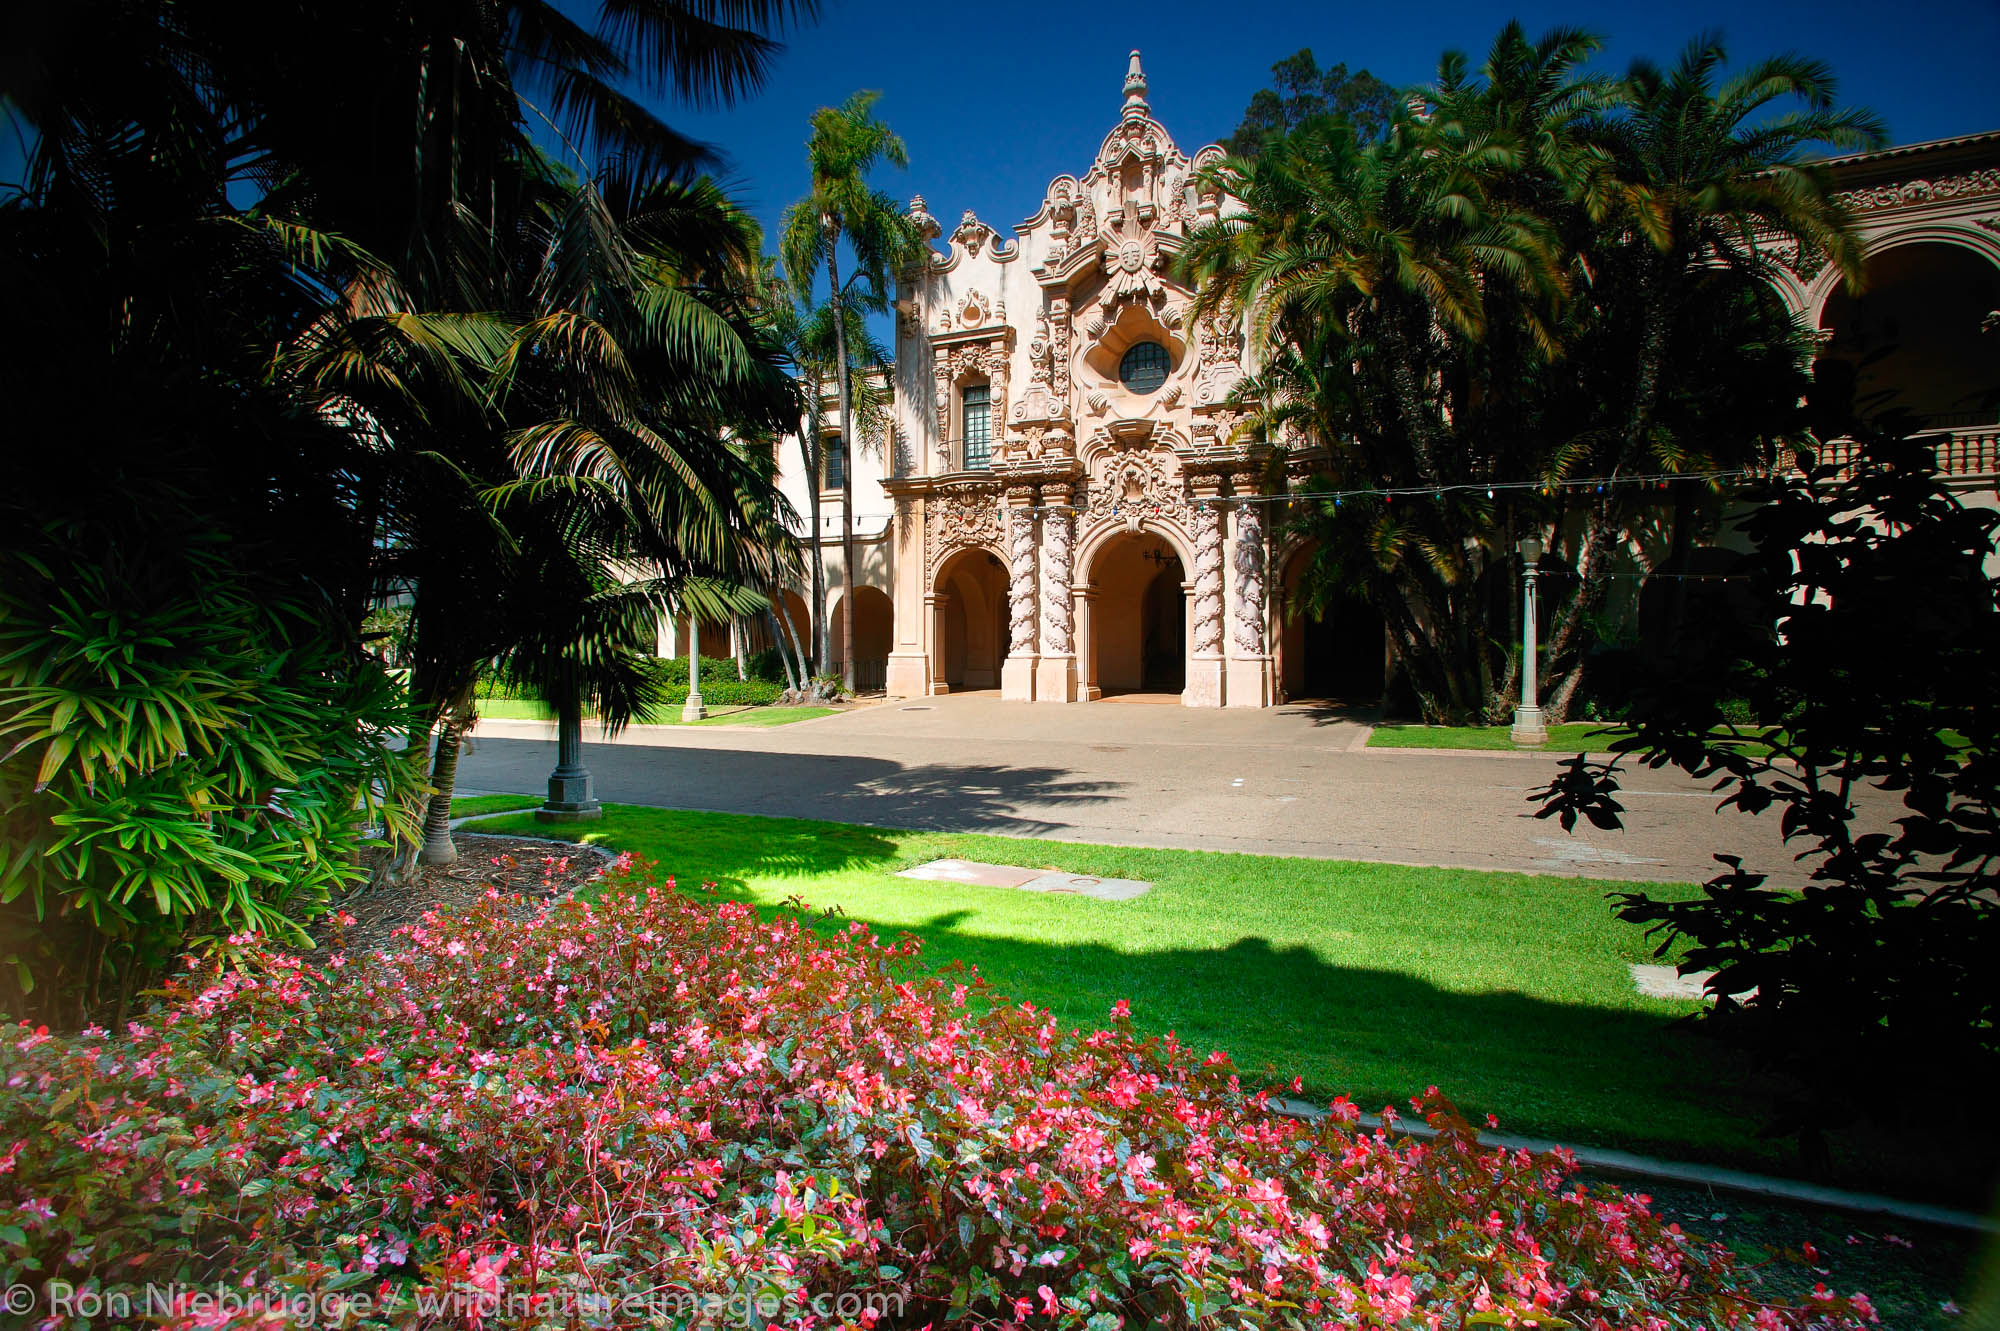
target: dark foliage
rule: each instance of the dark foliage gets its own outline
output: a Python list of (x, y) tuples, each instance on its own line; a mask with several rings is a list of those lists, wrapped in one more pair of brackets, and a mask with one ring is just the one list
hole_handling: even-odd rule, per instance
[(1258, 90), (1253, 96), (1240, 123), (1226, 145), (1233, 154), (1245, 157), (1256, 155), (1268, 135), (1289, 132), (1312, 118), (1331, 115), (1347, 119), (1362, 138), (1377, 138), (1387, 131), (1399, 91), (1364, 69), (1350, 72), (1344, 61), (1322, 71), (1310, 47), (1272, 65), (1273, 87)]
[[(2000, 515), (1963, 506), (1935, 475), (1932, 452), (1919, 442), (1885, 438), (1869, 441), (1849, 473), (1821, 466), (1771, 482), (1744, 528), (1755, 549), (1743, 566), (1764, 606), (1763, 628), (1723, 620), (1684, 648), (1638, 696), (1621, 750), (1654, 768), (1672, 766), (1713, 782), (1724, 808), (1776, 817), (1812, 873), (1804, 892), (1774, 891), (1736, 855), (1717, 855), (1725, 870), (1690, 901), (1619, 893), (1617, 913), (1660, 937), (1662, 956), (1686, 944), (1682, 972), (1714, 971), (1706, 986), (1717, 1003), (1697, 1021), (1793, 1077), (1800, 1091), (1776, 1125), (1816, 1153), (1821, 1131), (1855, 1114), (1881, 1085), (1986, 1084), (2000, 1069), (1994, 1018), (2000, 907), (1994, 893), (2000, 826), (1996, 813), (1996, 698), (2000, 698), (2000, 609), (1988, 568)], [(1541, 792), (1539, 816), (1618, 827), (1618, 760), (1596, 765), (1579, 756)], [(1727, 719), (1738, 698), (1765, 724), (1746, 728)]]

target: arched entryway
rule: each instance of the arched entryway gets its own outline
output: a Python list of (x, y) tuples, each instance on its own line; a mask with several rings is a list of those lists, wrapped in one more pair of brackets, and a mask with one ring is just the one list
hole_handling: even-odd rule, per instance
[(933, 677), (944, 692), (998, 688), (1002, 663), (1008, 654), (1008, 576), (999, 553), (977, 547), (954, 554), (939, 570), (934, 588), (932, 633)]
[(1866, 262), (1866, 288), (1857, 296), (1837, 286), (1827, 298), (1817, 321), (1825, 341), (1814, 367), (1813, 424), (1827, 437), (1847, 431), (1855, 420), (1897, 411), (1920, 429), (1990, 425), (2000, 418), (2000, 357), (1994, 353), (2000, 332), (1990, 326), (1994, 311), (2000, 307), (2000, 268), (1981, 254), (1956, 244), (1923, 241), (1896, 245), (1871, 255)]
[(1083, 667), (1087, 696), (1140, 694), (1178, 697), (1186, 686), (1188, 649), (1187, 576), (1180, 552), (1173, 542), (1155, 534), (1124, 532), (1113, 537), (1097, 549), (1089, 564), (1090, 614), (1088, 650)]
[(1315, 699), (1362, 705), (1378, 704), (1383, 697), (1386, 671), (1386, 636), (1382, 617), (1363, 598), (1349, 593), (1322, 598), (1318, 610), (1311, 605), (1309, 572), (1317, 547), (1309, 543), (1294, 551), (1285, 564), (1279, 599), (1278, 672), (1282, 696), (1288, 700)]
[[(888, 595), (877, 588), (864, 586), (854, 592), (855, 617), (854, 632), (856, 687), (860, 692), (879, 692), (885, 687), (887, 663), (893, 640), (893, 605)], [(847, 608), (847, 597), (835, 604), (829, 625), (831, 655), (835, 674), (844, 676), (843, 626)]]

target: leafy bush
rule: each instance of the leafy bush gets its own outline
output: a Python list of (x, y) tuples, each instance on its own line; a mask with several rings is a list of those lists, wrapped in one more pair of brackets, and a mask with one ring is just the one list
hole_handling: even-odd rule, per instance
[(357, 877), (368, 825), (397, 819), (421, 776), (390, 744), (407, 723), (402, 695), (379, 661), (333, 641), (316, 615), (226, 558), (218, 542), (170, 554), (157, 547), (138, 559), (111, 556), (65, 525), (26, 537), (0, 570), (0, 784), (7, 848), (0, 869), (0, 954), (12, 959), (5, 1008), (79, 1026), (94, 1008), (115, 1020), (120, 999), (185, 947), (247, 931), (303, 941), (298, 924), (325, 909), (331, 890)]
[[(701, 692), (705, 703), (714, 705), (767, 704), (776, 701), (784, 689), (782, 678), (775, 680), (753, 674), (746, 680), (738, 680), (734, 658), (714, 659), (703, 657), (700, 669)], [(664, 697), (668, 706), (677, 707), (685, 703), (688, 693), (688, 665), (685, 657), (657, 658), (648, 664), (665, 683)]]
[[(1817, 1158), (1824, 1128), (1928, 1097), (1876, 1097), (1874, 1087), (1985, 1084), (2000, 1073), (1992, 964), (2000, 945), (2000, 909), (1991, 877), (2000, 848), (2000, 587), (1985, 573), (2000, 516), (1964, 507), (1934, 474), (1934, 454), (1918, 441), (1881, 439), (1870, 442), (1849, 474), (1826, 468), (1775, 480), (1744, 527), (1756, 550), (1740, 567), (1762, 604), (1761, 627), (1724, 625), (1694, 638), (1627, 718), (1633, 733), (1615, 746), (1656, 768), (1672, 764), (1726, 792), (1721, 805), (1754, 815), (1774, 810), (1812, 875), (1804, 893), (1772, 891), (1734, 855), (1718, 855), (1726, 870), (1691, 901), (1660, 900), (1642, 892), (1619, 894), (1619, 914), (1662, 936), (1660, 953), (1684, 949), (1683, 972), (1714, 971), (1706, 986), (1719, 1002), (1698, 1020), (1791, 1075), (1798, 1089), (1781, 1122)], [(1619, 826), (1617, 765), (1576, 760), (1542, 793), (1542, 815)], [(1730, 724), (1754, 715), (1771, 727), (1730, 734)]]
[(1441, 1134), (1432, 1143), (1360, 1131), (1346, 1102), (1317, 1124), (1280, 1116), (1241, 1087), (1225, 1056), (1135, 1034), (1121, 1002), (1105, 1031), (1063, 1030), (1047, 1011), (996, 1001), (976, 979), (918, 974), (912, 938), (886, 947), (856, 923), (823, 937), (789, 914), (766, 922), (748, 905), (702, 902), (631, 876), (596, 902), (564, 902), (523, 923), (496, 897), (411, 928), (401, 955), (314, 967), (249, 947), (243, 969), (191, 968), (124, 1037), (51, 1038), (21, 1029), (0, 1042), (0, 1283), (66, 1281), (109, 1297), (148, 1282), (229, 1283), (234, 1299), (366, 1300), (366, 1324), (627, 1325), (642, 1320), (617, 1295), (763, 1305), (759, 1321), (848, 1327), (1447, 1326), (1848, 1327), (1870, 1315), (1860, 1295), (1773, 1308), (1736, 1283), (1727, 1254), (1653, 1218), (1643, 1197), (1570, 1185), (1566, 1159), (1489, 1150), (1434, 1091), (1421, 1106)]

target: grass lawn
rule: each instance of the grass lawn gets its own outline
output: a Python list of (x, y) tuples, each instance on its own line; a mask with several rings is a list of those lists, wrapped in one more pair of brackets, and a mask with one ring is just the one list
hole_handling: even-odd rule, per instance
[[(715, 880), (722, 892), (776, 908), (792, 898), (866, 922), (888, 937), (907, 929), (926, 939), (926, 964), (974, 964), (1006, 997), (1047, 1006), (1072, 1023), (1100, 1024), (1116, 999), (1128, 998), (1140, 1026), (1231, 1053), (1246, 1074), (1304, 1078), (1307, 1092), (1322, 1099), (1346, 1092), (1369, 1109), (1397, 1105), (1435, 1082), (1473, 1113), (1497, 1113), (1505, 1130), (1771, 1169), (1783, 1168), (1785, 1148), (1756, 1138), (1757, 1113), (1740, 1077), (1709, 1044), (1667, 1025), (1692, 1006), (1634, 993), (1626, 963), (1650, 959), (1641, 931), (1611, 919), (1602, 881), (1242, 855), (1097, 846), (608, 805), (604, 821), (585, 827), (488, 820), (478, 830), (583, 837), (647, 855), (685, 886)], [(1152, 880), (1152, 893), (1125, 903), (902, 879), (893, 871), (946, 856)]]
[[(731, 705), (710, 707), (708, 718), (687, 724), (679, 721), (677, 712), (657, 723), (664, 724), (776, 726), (833, 714), (837, 708), (815, 706)], [(480, 717), (494, 719), (552, 721), (553, 713), (539, 702), (519, 699), (483, 699), (478, 708)]]
[[(1611, 753), (1613, 743), (1625, 732), (1616, 723), (1590, 722), (1547, 726), (1548, 742), (1539, 748), (1521, 749), (1510, 740), (1510, 726), (1468, 727), (1431, 726), (1409, 723), (1390, 723), (1376, 726), (1366, 743), (1368, 748), (1461, 749), (1555, 753)], [(1739, 750), (1748, 754), (1769, 754), (1769, 746), (1746, 740), (1738, 743)], [(1725, 732), (1717, 731), (1718, 738), (1726, 737)]]
[[(1515, 750), (1508, 726), (1474, 727), (1429, 726), (1418, 724), (1384, 724), (1376, 727), (1367, 741), (1367, 748), (1386, 748)], [(1549, 742), (1536, 751), (1565, 753), (1586, 752), (1608, 752), (1611, 743), (1620, 733), (1618, 727), (1602, 723), (1557, 724), (1547, 727)]]
[(543, 797), (509, 794), (496, 794), (469, 797), (457, 796), (452, 800), (451, 817), (458, 818), (513, 811), (530, 810), (540, 807), (544, 802)]

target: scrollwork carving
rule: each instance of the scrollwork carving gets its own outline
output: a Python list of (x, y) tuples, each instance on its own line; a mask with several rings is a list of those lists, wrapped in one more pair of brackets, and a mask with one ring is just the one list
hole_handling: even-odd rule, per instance
[(1044, 497), (1050, 501), (1042, 519), (1044, 548), (1047, 562), (1043, 618), (1045, 649), (1051, 655), (1065, 655), (1073, 650), (1073, 611), (1070, 594), (1073, 572), (1073, 511), (1068, 507), (1069, 491), (1067, 486), (1050, 486), (1044, 488)]
[(945, 558), (961, 549), (976, 547), (997, 547), (1003, 542), (994, 489), (989, 486), (967, 486), (932, 495), (926, 502), (925, 544), (926, 548), (927, 582), (935, 577), (936, 569)]
[(1017, 487), (1010, 490), (1010, 506), (1008, 510), (1010, 579), (1009, 594), (1011, 653), (1018, 656), (1032, 653), (1034, 648), (1036, 611), (1035, 602), (1036, 576), (1035, 562), (1036, 552), (1032, 488)]
[(1223, 580), (1222, 573), (1222, 539), (1220, 513), (1213, 503), (1197, 503), (1190, 514), (1195, 560), (1194, 579), (1193, 650), (1198, 654), (1211, 655), (1220, 654), (1222, 647)]
[(1235, 613), (1232, 637), (1234, 646), (1240, 654), (1252, 656), (1261, 655), (1264, 649), (1264, 622), (1265, 576), (1262, 522), (1255, 503), (1245, 503), (1240, 506), (1233, 562), (1236, 579)]

